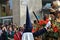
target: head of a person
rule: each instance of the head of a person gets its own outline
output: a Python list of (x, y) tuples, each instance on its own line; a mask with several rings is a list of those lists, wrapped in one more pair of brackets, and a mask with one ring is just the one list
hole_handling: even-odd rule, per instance
[(18, 31), (18, 30), (15, 26), (14, 28), (14, 32), (17, 33)]
[(60, 11), (58, 9), (57, 16), (59, 19), (60, 17)]
[(12, 27), (7, 28), (10, 30), (8, 31), (12, 31)]
[(26, 27), (26, 24), (22, 25), (25, 27)]
[(55, 12), (50, 12), (50, 16), (52, 20), (55, 20), (56, 19)]
[[(58, 3), (59, 3), (60, 3), (60, 2), (59, 0), (53, 0), (51, 4), (52, 8), (56, 8), (56, 7), (60, 6)], [(58, 2), (58, 1), (59, 1), (59, 2)]]
[(16, 29), (18, 28), (14, 27), (14, 31), (18, 30)]
[(36, 20), (34, 20), (34, 24), (37, 24), (39, 22)]
[(58, 17), (60, 18), (60, 13), (58, 13)]
[(7, 31), (7, 29), (4, 25), (4, 27), (2, 27), (2, 31)]
[(49, 15), (47, 14), (45, 14), (43, 18), (45, 20), (49, 18)]
[(24, 31), (24, 27), (19, 27), (19, 31), (23, 32)]

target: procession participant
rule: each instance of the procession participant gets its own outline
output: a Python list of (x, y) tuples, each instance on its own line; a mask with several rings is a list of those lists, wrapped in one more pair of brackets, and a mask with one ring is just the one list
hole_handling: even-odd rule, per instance
[(26, 8), (26, 24), (23, 35), (22, 36), (22, 40), (34, 40), (33, 34), (32, 31), (32, 27), (33, 29), (32, 25), (29, 14), (28, 5)]
[(48, 30), (41, 36), (43, 37), (42, 40), (48, 40), (48, 33), (50, 26), (48, 28), (49, 23), (47, 26), (46, 24), (50, 21), (49, 18), (49, 14), (45, 14), (43, 20), (40, 20), (40, 27), (44, 27), (42, 28), (48, 27), (46, 29)]
[[(58, 21), (58, 25), (60, 22), (60, 10), (58, 10), (57, 15), (58, 18), (56, 18), (57, 23)], [(60, 28), (60, 25), (57, 26), (59, 26)]]
[[(55, 12), (51, 12), (50, 10), (51, 14), (50, 12), (51, 20), (51, 25), (52, 23), (51, 29), (53, 30), (52, 33), (54, 33), (50, 36), (52, 37), (56, 40), (58, 40), (58, 25), (59, 25), (56, 20), (57, 20), (57, 15), (56, 14), (60, 13), (58, 12), (59, 10)], [(59, 8), (58, 7), (58, 9), (59, 9)], [(51, 34), (51, 33), (50, 32), (50, 34)]]
[[(52, 27), (51, 25), (53, 32), (53, 34), (52, 35), (55, 40), (59, 40), (58, 39), (59, 35), (58, 37), (59, 33), (58, 35), (59, 29), (59, 21), (58, 23), (59, 19), (58, 21), (59, 17), (60, 16), (58, 16), (60, 12), (59, 10), (60, 8), (60, 1), (58, 0), (55, 1), (54, 0), (51, 6), (52, 9), (50, 9), (51, 14), (52, 12), (51, 19)], [(54, 9), (54, 10), (53, 11), (53, 9)], [(58, 18), (57, 19), (57, 17), (58, 17)], [(50, 32), (50, 34), (51, 34), (51, 33)]]
[[(56, 24), (58, 28), (59, 34), (59, 38), (60, 36), (60, 10), (57, 10), (57, 15), (58, 13), (56, 20)], [(60, 8), (59, 7), (59, 9), (60, 9)]]
[(32, 24), (33, 28), (32, 31), (33, 33), (39, 30), (40, 26), (37, 21), (38, 20), (34, 20), (34, 24)]
[[(34, 24), (32, 24), (33, 29), (32, 27), (32, 33), (33, 33), (41, 29), (41, 28), (37, 20), (34, 20)], [(42, 38), (39, 36), (38, 37), (34, 37), (34, 40), (38, 40)]]
[(52, 13), (51, 16), (51, 27), (49, 35), (50, 37), (56, 40), (58, 39), (58, 28), (56, 24), (56, 19), (54, 13)]
[(44, 20), (40, 20), (39, 24), (43, 26), (43, 28), (42, 29), (37, 31), (38, 32), (33, 33), (34, 36), (38, 36), (43, 34), (48, 31), (46, 30), (51, 26), (51, 22), (49, 20), (46, 16), (44, 16)]

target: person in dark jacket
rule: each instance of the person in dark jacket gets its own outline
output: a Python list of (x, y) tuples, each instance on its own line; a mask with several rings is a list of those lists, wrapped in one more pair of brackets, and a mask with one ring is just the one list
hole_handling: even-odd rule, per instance
[(1, 36), (2, 40), (8, 40), (8, 36), (7, 32), (6, 27), (3, 27), (2, 29), (2, 33), (3, 32)]
[(12, 31), (12, 27), (9, 27), (8, 30), (8, 37), (9, 39), (13, 39), (14, 35), (14, 31)]

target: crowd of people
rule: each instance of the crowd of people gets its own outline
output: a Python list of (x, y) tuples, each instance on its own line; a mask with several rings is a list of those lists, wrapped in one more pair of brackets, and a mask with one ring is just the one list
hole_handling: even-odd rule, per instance
[(13, 25), (4, 25), (0, 26), (0, 40), (14, 40), (12, 39), (17, 40), (21, 40), (22, 34), (24, 30), (24, 27), (19, 27), (15, 25), (11, 24)]
[[(27, 18), (26, 19), (27, 20), (26, 23), (23, 26), (20, 26), (20, 27), (17, 25), (12, 23), (8, 25), (4, 24), (4, 25), (0, 25), (0, 40), (31, 40), (31, 37), (33, 40), (40, 40), (41, 39), (41, 40), (49, 40), (49, 38), (54, 38), (50, 40), (53, 40), (54, 39), (54, 40), (58, 40), (58, 37), (60, 37), (60, 10), (58, 10), (58, 9), (60, 9), (60, 8), (58, 8), (59, 6), (57, 7), (57, 10), (55, 10), (56, 9), (56, 7), (55, 7), (54, 3), (51, 4), (51, 9), (49, 10), (50, 12), (49, 14), (46, 14), (44, 15), (42, 20), (34, 20), (33, 23), (30, 23), (30, 20), (28, 15), (28, 10), (27, 10)], [(31, 36), (30, 38), (28, 37), (30, 35)], [(32, 35), (33, 35), (33, 38), (32, 38)], [(31, 24), (32, 24), (32, 27)], [(24, 33), (26, 33), (24, 34)], [(25, 34), (27, 34), (25, 35)], [(41, 37), (41, 36), (43, 36)], [(28, 8), (27, 8), (28, 9)], [(29, 21), (28, 21), (29, 20)], [(25, 30), (26, 29), (26, 30)]]
[[(51, 22), (54, 23), (55, 18), (53, 14), (50, 15), (52, 17), (53, 21), (50, 21), (50, 19), (49, 19), (49, 14), (45, 14), (44, 18), (42, 20), (39, 20), (39, 22), (37, 20), (34, 20), (32, 24), (32, 26), (33, 28), (32, 28), (32, 32), (34, 37), (34, 40), (38, 40), (41, 39), (44, 40), (44, 37), (52, 36), (54, 38), (57, 40), (59, 35), (58, 35), (58, 28), (54, 26), (54, 24), (52, 24), (52, 26), (51, 25), (50, 26), (48, 26), (49, 24), (46, 26), (47, 23), (50, 21)], [(0, 26), (0, 40), (22, 40), (22, 36), (24, 32), (24, 30), (26, 26), (26, 24), (23, 25), (23, 26), (21, 26), (20, 27), (18, 25), (15, 24), (13, 25), (13, 23), (10, 24), (9, 25), (2, 25)], [(44, 35), (41, 34), (42, 33), (42, 30), (41, 29), (45, 28), (47, 31), (46, 32), (43, 31), (43, 33)], [(35, 36), (35, 32), (37, 32)], [(52, 36), (53, 35), (55, 34), (55, 36)], [(53, 29), (51, 30), (51, 28)], [(40, 32), (39, 30), (41, 30)], [(39, 35), (38, 33), (40, 33)], [(53, 33), (52, 35), (51, 33)], [(41, 37), (41, 35), (43, 36)], [(47, 39), (45, 38), (45, 40)], [(39, 31), (39, 32), (36, 31)], [(44, 23), (46, 23), (44, 24)], [(52, 31), (53, 30), (53, 32)], [(59, 16), (60, 17), (60, 16)], [(45, 26), (46, 26), (46, 27)], [(50, 26), (51, 26), (51, 27)], [(50, 28), (49, 27), (50, 27)], [(50, 31), (50, 32), (49, 32)], [(43, 37), (43, 38), (42, 37)], [(56, 37), (56, 38), (55, 37)], [(48, 40), (48, 39), (47, 40)]]
[[(18, 25), (12, 23), (8, 25), (4, 24), (5, 25), (0, 25), (0, 40), (22, 40), (22, 35), (24, 31), (26, 24), (24, 24), (24, 25), (19, 27)], [(34, 23), (32, 23), (32, 28), (33, 26), (32, 33), (33, 33), (37, 31), (38, 29), (39, 31), (39, 27), (36, 26), (40, 26), (36, 24), (38, 23), (37, 20), (34, 20)], [(34, 28), (34, 26), (35, 26), (35, 27)]]
[[(51, 29), (51, 27), (49, 29), (48, 26), (46, 26), (47, 23), (48, 23), (48, 21), (50, 21), (51, 22), (54, 23), (55, 17), (53, 17), (55, 15), (51, 14), (51, 17), (52, 17), (53, 21), (51, 21), (49, 20), (49, 15), (48, 14), (45, 14), (44, 18), (42, 20), (39, 20), (39, 22), (36, 20), (33, 21), (32, 26), (33, 28), (32, 28), (32, 32), (34, 37), (34, 40), (39, 40), (39, 39), (43, 39), (44, 40), (44, 37), (47, 37), (55, 34), (55, 36), (53, 36), (57, 40), (59, 35), (58, 35), (58, 28), (57, 27), (54, 27), (54, 24), (52, 24), (53, 26), (52, 26), (53, 32), (52, 32), (52, 30), (48, 30)], [(15, 24), (13, 25), (13, 23), (10, 24), (9, 25), (2, 25), (0, 26), (0, 40), (22, 40), (22, 36), (24, 32), (24, 30), (26, 26), (26, 24), (23, 25), (23, 26), (20, 26), (20, 27), (18, 25)], [(34, 34), (36, 32), (39, 31), (39, 33), (42, 33), (41, 31), (42, 31), (41, 29), (46, 28), (47, 31), (44, 33), (45, 35), (44, 36), (42, 35), (42, 37), (41, 37), (41, 34), (39, 34), (38, 33), (36, 35)], [(43, 25), (43, 23), (46, 23)], [(44, 27), (45, 25), (46, 27)], [(53, 34), (51, 34), (51, 33), (53, 33)], [(41, 30), (41, 31), (38, 30)], [(49, 32), (49, 31), (51, 31)], [(60, 17), (60, 16), (59, 16)], [(48, 24), (49, 25), (49, 24)], [(47, 28), (46, 27), (47, 27)], [(50, 33), (51, 32), (51, 33)], [(51, 34), (51, 35), (50, 35)], [(56, 36), (57, 36), (57, 37)], [(42, 37), (43, 37), (43, 38)], [(56, 38), (55, 37), (56, 37)], [(46, 38), (45, 39), (46, 39)]]
[[(22, 40), (22, 35), (24, 32), (24, 30), (26, 26), (26, 24), (24, 24), (24, 25), (19, 27), (18, 25), (12, 23), (8, 25), (4, 24), (6, 25), (0, 25), (0, 40)], [(40, 25), (37, 20), (34, 20), (32, 24), (32, 33), (34, 33), (39, 30), (43, 28), (42, 25), (40, 28)], [(37, 36), (33, 38), (35, 39), (36, 40), (37, 40)]]

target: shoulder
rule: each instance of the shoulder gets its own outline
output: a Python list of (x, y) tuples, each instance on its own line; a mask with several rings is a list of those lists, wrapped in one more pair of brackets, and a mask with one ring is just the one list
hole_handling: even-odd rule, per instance
[(14, 37), (18, 37), (15, 35), (17, 35), (15, 32)]

